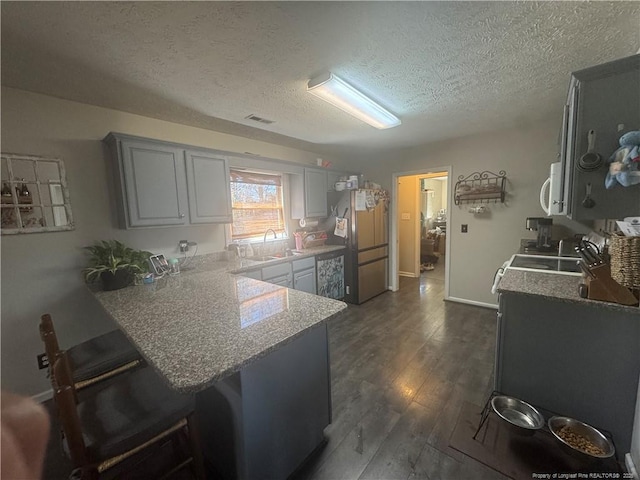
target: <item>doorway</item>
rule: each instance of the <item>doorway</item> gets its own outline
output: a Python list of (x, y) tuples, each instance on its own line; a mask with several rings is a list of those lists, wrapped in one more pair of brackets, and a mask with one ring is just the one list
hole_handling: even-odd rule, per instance
[(449, 207), (451, 166), (414, 171), (393, 173), (391, 207), (390, 258), (390, 290), (398, 291), (400, 283), (400, 276), (419, 277), (423, 274), (439, 275), (444, 281), (444, 299), (449, 297), (449, 265), (450, 239), (446, 234), (446, 229), (450, 219)]

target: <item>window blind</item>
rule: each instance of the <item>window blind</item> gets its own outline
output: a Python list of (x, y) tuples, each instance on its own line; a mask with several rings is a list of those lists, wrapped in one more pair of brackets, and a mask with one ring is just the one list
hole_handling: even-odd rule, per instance
[(282, 180), (281, 176), (236, 170), (230, 170), (233, 221), (232, 226), (232, 236), (233, 240), (261, 236), (271, 227), (280, 237), (285, 231), (285, 223), (283, 203)]

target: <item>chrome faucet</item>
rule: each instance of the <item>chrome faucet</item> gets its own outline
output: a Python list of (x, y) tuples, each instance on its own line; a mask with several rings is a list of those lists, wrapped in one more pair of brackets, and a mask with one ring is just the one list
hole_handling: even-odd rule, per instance
[(264, 253), (266, 245), (266, 241), (267, 235), (270, 231), (273, 233), (274, 237), (274, 239), (277, 239), (277, 236), (276, 231), (270, 228), (266, 230), (263, 239), (263, 253)]

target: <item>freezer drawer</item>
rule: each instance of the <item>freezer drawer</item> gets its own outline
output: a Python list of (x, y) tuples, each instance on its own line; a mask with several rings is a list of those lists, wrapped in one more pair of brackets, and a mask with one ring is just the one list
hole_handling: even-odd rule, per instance
[(387, 258), (384, 258), (358, 267), (358, 303), (360, 304), (382, 293), (387, 290)]
[(380, 247), (358, 252), (358, 264), (360, 265), (364, 263), (367, 263), (373, 260), (381, 259), (387, 257), (388, 257), (388, 246), (382, 246)]

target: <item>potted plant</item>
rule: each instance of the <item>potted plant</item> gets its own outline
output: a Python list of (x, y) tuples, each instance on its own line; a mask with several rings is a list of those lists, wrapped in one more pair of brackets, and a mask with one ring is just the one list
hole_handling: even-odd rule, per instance
[(85, 279), (89, 282), (95, 281), (99, 276), (102, 281), (104, 290), (114, 290), (126, 287), (131, 284), (136, 273), (145, 273), (149, 271), (148, 259), (152, 254), (146, 251), (133, 249), (116, 240), (103, 240), (91, 246), (84, 247), (90, 254), (88, 267), (84, 269)]

